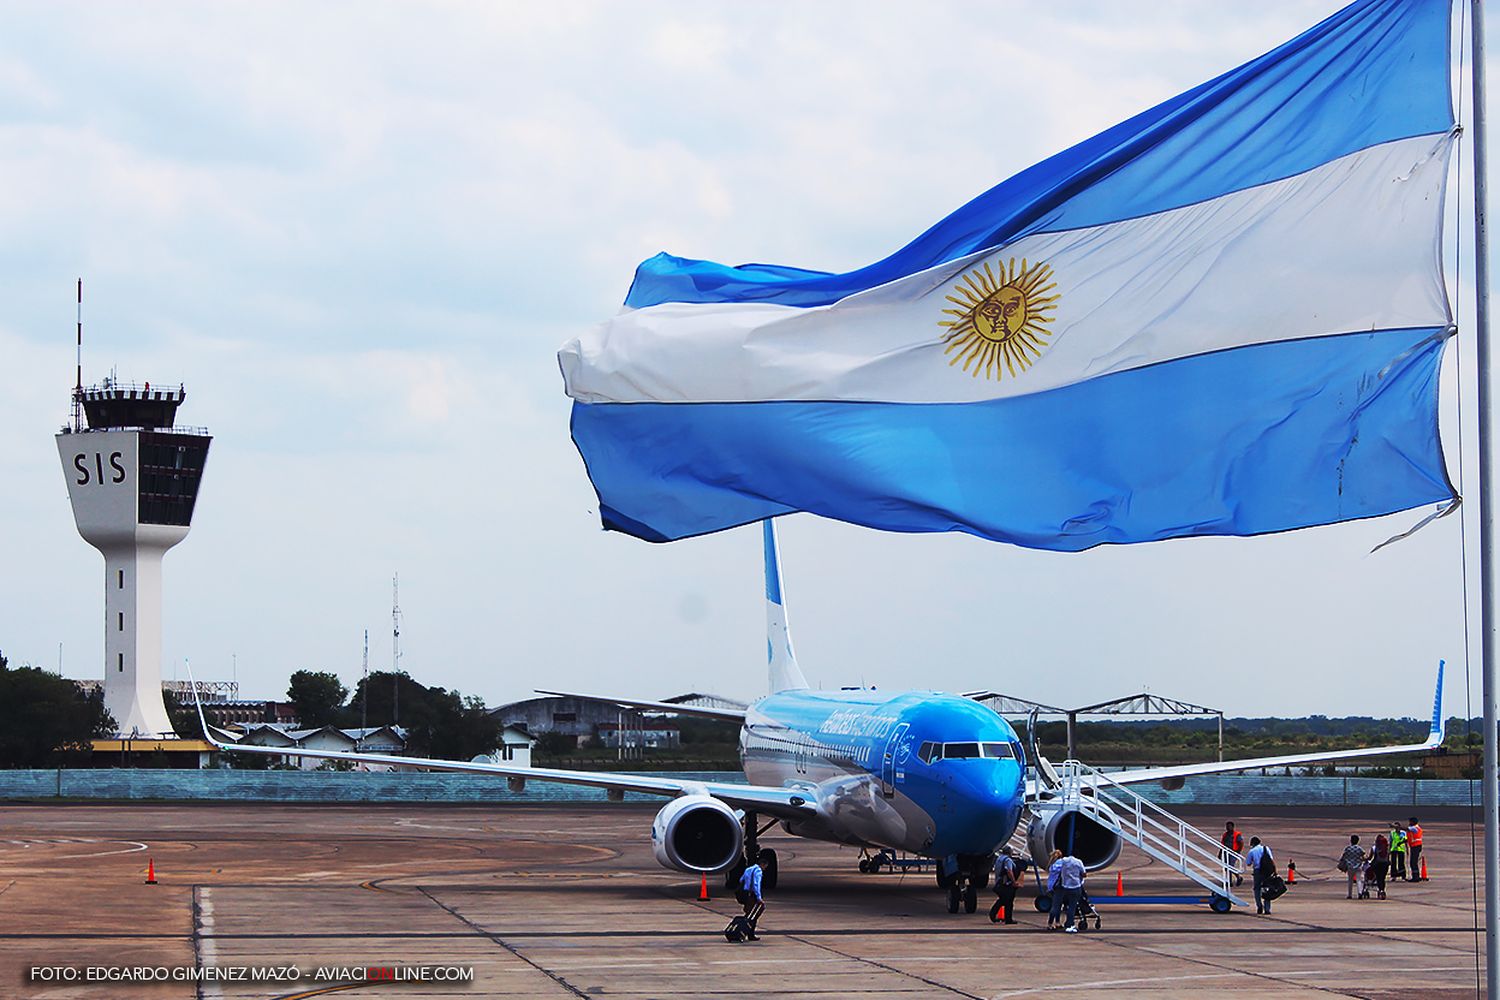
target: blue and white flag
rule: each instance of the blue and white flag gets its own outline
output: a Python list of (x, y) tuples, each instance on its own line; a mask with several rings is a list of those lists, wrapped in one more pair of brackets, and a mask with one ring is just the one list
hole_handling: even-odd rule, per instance
[(1448, 0), (1360, 0), (1287, 44), (1018, 174), (967, 204), (890, 257), (841, 275), (759, 264), (734, 267), (661, 255), (640, 265), (622, 313), (560, 350), (574, 436), (599, 496), (605, 526), (656, 541), (679, 539), (798, 510), (895, 531), (958, 531), (1055, 551), (1202, 534), (1250, 535), (1386, 514), (1453, 497), (1438, 439), (1438, 367), (1452, 321), (1441, 267), (1442, 218), (1452, 130)]

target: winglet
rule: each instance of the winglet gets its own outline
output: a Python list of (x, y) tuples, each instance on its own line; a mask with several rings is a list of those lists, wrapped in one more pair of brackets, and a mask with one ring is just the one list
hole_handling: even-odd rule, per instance
[(213, 736), (214, 727), (207, 723), (201, 700), (201, 693), (196, 684), (189, 660), (185, 659), (184, 663), (189, 675), (190, 687), (193, 693), (195, 706), (205, 740), (216, 747), (223, 749), (232, 749), (231, 745), (225, 743)]
[(1443, 689), (1443, 680), (1445, 661), (1440, 659), (1438, 667), (1430, 732), (1428, 742), (1433, 746), (1440, 745), (1444, 739), (1445, 720), (1442, 711)]

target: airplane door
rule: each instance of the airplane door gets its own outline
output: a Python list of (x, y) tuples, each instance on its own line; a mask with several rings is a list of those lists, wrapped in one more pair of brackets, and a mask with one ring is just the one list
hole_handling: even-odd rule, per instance
[(888, 740), (883, 753), (881, 771), (881, 787), (882, 795), (887, 798), (893, 797), (895, 793), (896, 767), (897, 763), (896, 757), (901, 739), (909, 729), (909, 723), (901, 723), (894, 730)]

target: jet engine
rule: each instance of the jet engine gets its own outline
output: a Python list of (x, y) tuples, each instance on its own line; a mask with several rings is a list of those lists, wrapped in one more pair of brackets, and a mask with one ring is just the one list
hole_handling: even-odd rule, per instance
[(665, 867), (695, 874), (720, 872), (736, 864), (742, 856), (744, 832), (738, 815), (723, 802), (708, 795), (688, 795), (671, 800), (657, 815), (652, 825), (652, 842), (656, 860)]
[(1048, 857), (1055, 848), (1078, 858), (1091, 871), (1110, 866), (1119, 855), (1122, 844), (1114, 814), (1100, 803), (1089, 803), (1087, 811), (1074, 807), (1065, 809), (1059, 804), (1050, 804), (1044, 801), (1032, 805), (1033, 817), (1028, 827), (1027, 838), (1032, 858), (1045, 870)]

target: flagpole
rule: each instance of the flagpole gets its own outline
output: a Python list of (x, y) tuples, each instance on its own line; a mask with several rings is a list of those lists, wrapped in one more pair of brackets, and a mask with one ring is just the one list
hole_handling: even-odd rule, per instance
[(1497, 767), (1496, 628), (1493, 576), (1493, 503), (1491, 443), (1489, 304), (1489, 271), (1487, 233), (1484, 24), (1482, 0), (1471, 0), (1471, 55), (1473, 98), (1472, 132), (1474, 175), (1477, 377), (1481, 626), (1481, 662), (1484, 721), (1483, 742), (1483, 792), (1485, 877), (1486, 975), (1488, 997), (1500, 997), (1500, 771)]

